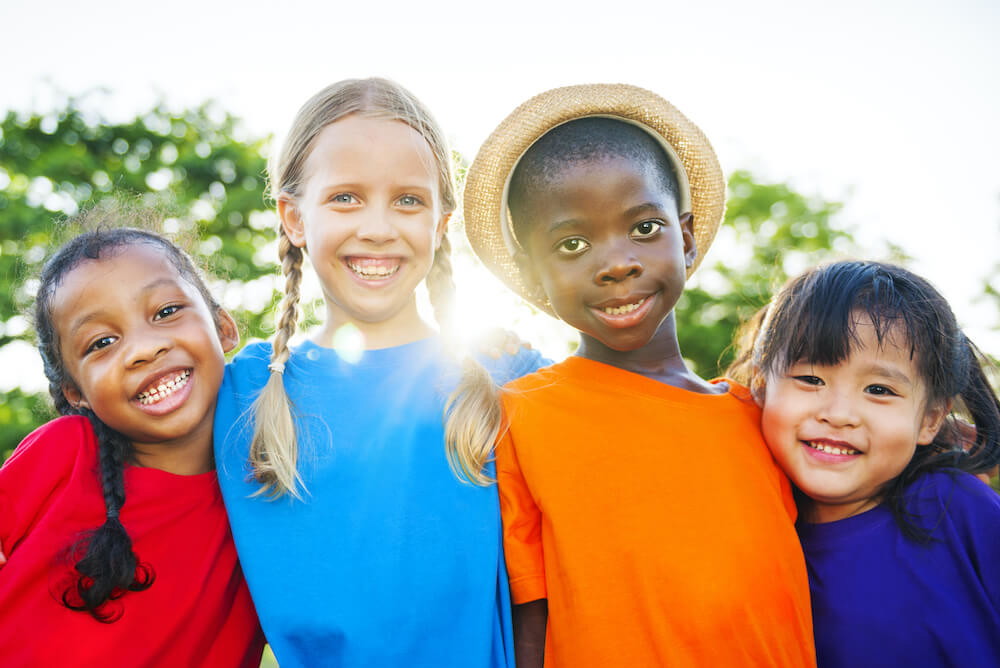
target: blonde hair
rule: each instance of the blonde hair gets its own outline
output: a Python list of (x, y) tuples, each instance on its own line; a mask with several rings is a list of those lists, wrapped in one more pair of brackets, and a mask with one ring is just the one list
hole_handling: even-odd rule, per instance
[[(429, 145), (438, 167), (442, 214), (452, 213), (458, 204), (450, 154), (444, 134), (426, 108), (410, 92), (394, 82), (378, 78), (340, 81), (318, 92), (300, 108), (280, 153), (269, 166), (271, 195), (276, 201), (282, 196), (299, 197), (305, 177), (305, 165), (317, 136), (329, 125), (351, 114), (371, 119), (402, 121), (422, 135)], [(297, 325), (304, 250), (293, 245), (279, 225), (279, 256), (286, 281), (270, 365), (270, 378), (253, 405), (254, 427), (249, 456), (255, 478), (263, 486), (256, 492), (276, 498), (288, 494), (300, 499), (305, 486), (298, 472), (298, 440), (293, 407), (284, 387), (282, 372), (290, 354), (288, 345)], [(484, 469), (501, 428), (502, 416), (496, 386), (487, 370), (470, 357), (463, 360), (461, 380), (445, 405), (445, 438), (448, 463), (459, 478), (481, 486), (493, 482)], [(449, 241), (445, 234), (425, 281), (437, 321), (443, 332), (450, 329), (454, 292)]]

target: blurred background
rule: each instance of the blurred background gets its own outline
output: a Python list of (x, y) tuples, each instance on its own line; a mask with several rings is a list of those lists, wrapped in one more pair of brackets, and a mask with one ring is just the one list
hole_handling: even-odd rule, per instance
[[(276, 147), (297, 108), (320, 87), (343, 78), (379, 75), (404, 83), (434, 111), (451, 138), (460, 174), (494, 126), (524, 99), (553, 86), (592, 82), (626, 82), (646, 87), (666, 97), (703, 129), (716, 148), (730, 184), (726, 224), (678, 308), (682, 349), (698, 372), (711, 377), (726, 365), (735, 324), (758, 308), (785, 277), (824, 259), (847, 256), (901, 261), (933, 281), (952, 303), (969, 336), (994, 357), (1000, 354), (1000, 219), (1000, 5), (990, 0), (813, 2), (809, 0), (605, 2), (587, 0), (550, 6), (535, 1), (347, 3), (174, 0), (169, 3), (110, 0), (4, 0), (0, 7), (0, 274), (0, 459), (50, 413), (28, 319), (35, 275), (58, 235), (60, 220), (115, 192), (159, 202), (167, 212), (166, 232), (186, 233), (223, 304), (239, 316), (245, 341), (270, 336), (275, 292), (274, 214), (264, 199), (266, 159)], [(465, 246), (458, 219), (450, 232), (461, 247), (456, 269), (468, 332), (505, 326), (558, 359), (574, 350), (574, 333), (522, 304), (480, 268)]]
[[(0, 45), (0, 282), (0, 460), (48, 413), (44, 384), (27, 317), (35, 276), (65, 218), (112, 192), (154, 200), (167, 208), (167, 232), (187, 233), (223, 304), (240, 316), (245, 341), (269, 336), (276, 297), (275, 217), (264, 197), (266, 159), (278, 145), (297, 108), (316, 90), (341, 78), (380, 75), (403, 82), (431, 107), (451, 138), (460, 175), (492, 128), (520, 102), (553, 86), (602, 81), (635, 83), (662, 94), (699, 125), (714, 144), (731, 185), (725, 226), (679, 306), (682, 349), (700, 374), (712, 376), (728, 363), (727, 348), (737, 323), (762, 304), (786, 276), (827, 258), (851, 256), (904, 262), (933, 281), (951, 301), (968, 333), (988, 354), (1000, 355), (1000, 126), (1000, 45), (1000, 6), (986, 0), (956, 0), (947, 7), (932, 2), (792, 2), (580, 2), (554, 7), (518, 0), (501, 3), (394, 2), (353, 6), (292, 0), (281, 3), (176, 1), (169, 3), (6, 0), (0, 9), (5, 36)], [(495, 326), (510, 328), (554, 358), (566, 356), (576, 344), (572, 331), (526, 307), (483, 271), (468, 251), (457, 219), (453, 227), (463, 316), (470, 334)]]

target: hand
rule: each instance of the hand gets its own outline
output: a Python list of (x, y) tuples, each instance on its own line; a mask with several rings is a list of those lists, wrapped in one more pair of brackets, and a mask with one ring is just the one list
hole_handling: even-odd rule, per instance
[(498, 359), (505, 354), (512, 355), (516, 355), (521, 347), (531, 349), (531, 344), (520, 339), (516, 333), (503, 329), (497, 328), (480, 337), (477, 342), (479, 351), (483, 354), (487, 355), (494, 359)]

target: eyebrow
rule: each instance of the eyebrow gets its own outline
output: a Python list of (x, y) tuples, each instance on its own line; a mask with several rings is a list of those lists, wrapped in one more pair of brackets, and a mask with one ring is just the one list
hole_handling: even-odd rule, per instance
[(887, 378), (901, 382), (909, 385), (913, 385), (913, 380), (907, 375), (892, 366), (877, 363), (873, 363), (864, 370), (870, 374)]
[[(69, 330), (71, 335), (75, 334), (79, 329), (88, 323), (101, 317), (106, 312), (98, 308), (97, 310), (91, 311), (71, 322)], [(172, 287), (176, 287), (180, 285), (175, 279), (164, 277), (152, 281), (143, 286), (140, 290), (143, 293), (148, 293), (164, 285)]]

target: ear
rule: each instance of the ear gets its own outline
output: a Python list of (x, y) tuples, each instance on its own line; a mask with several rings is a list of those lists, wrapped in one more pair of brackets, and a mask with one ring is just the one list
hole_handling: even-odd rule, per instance
[(304, 223), (293, 194), (283, 191), (278, 195), (277, 208), (278, 216), (284, 231), (286, 235), (294, 246), (301, 248), (305, 247), (305, 240)]
[(544, 301), (548, 298), (545, 293), (534, 264), (529, 254), (523, 250), (519, 250), (514, 253), (513, 259), (518, 268), (522, 278), (522, 282), (531, 292), (536, 294), (539, 301)]
[(443, 238), (446, 233), (448, 223), (453, 213), (447, 213), (442, 215), (435, 229), (435, 249), (439, 248)]
[(928, 445), (933, 441), (943, 424), (945, 419), (950, 414), (953, 403), (950, 399), (948, 401), (942, 402), (933, 407), (928, 407), (922, 420), (917, 442), (918, 445)]
[(684, 244), (684, 248), (685, 266), (688, 268), (692, 267), (698, 255), (698, 250), (696, 244), (693, 225), (694, 219), (692, 212), (688, 212), (681, 215), (679, 220)]
[(61, 390), (64, 396), (70, 404), (72, 406), (77, 409), (84, 408), (88, 409), (90, 408), (89, 404), (78, 388), (72, 382), (66, 382), (61, 385)]
[(217, 324), (217, 331), (224, 354), (230, 352), (239, 344), (239, 332), (238, 327), (233, 317), (224, 309), (220, 308), (216, 314)]

